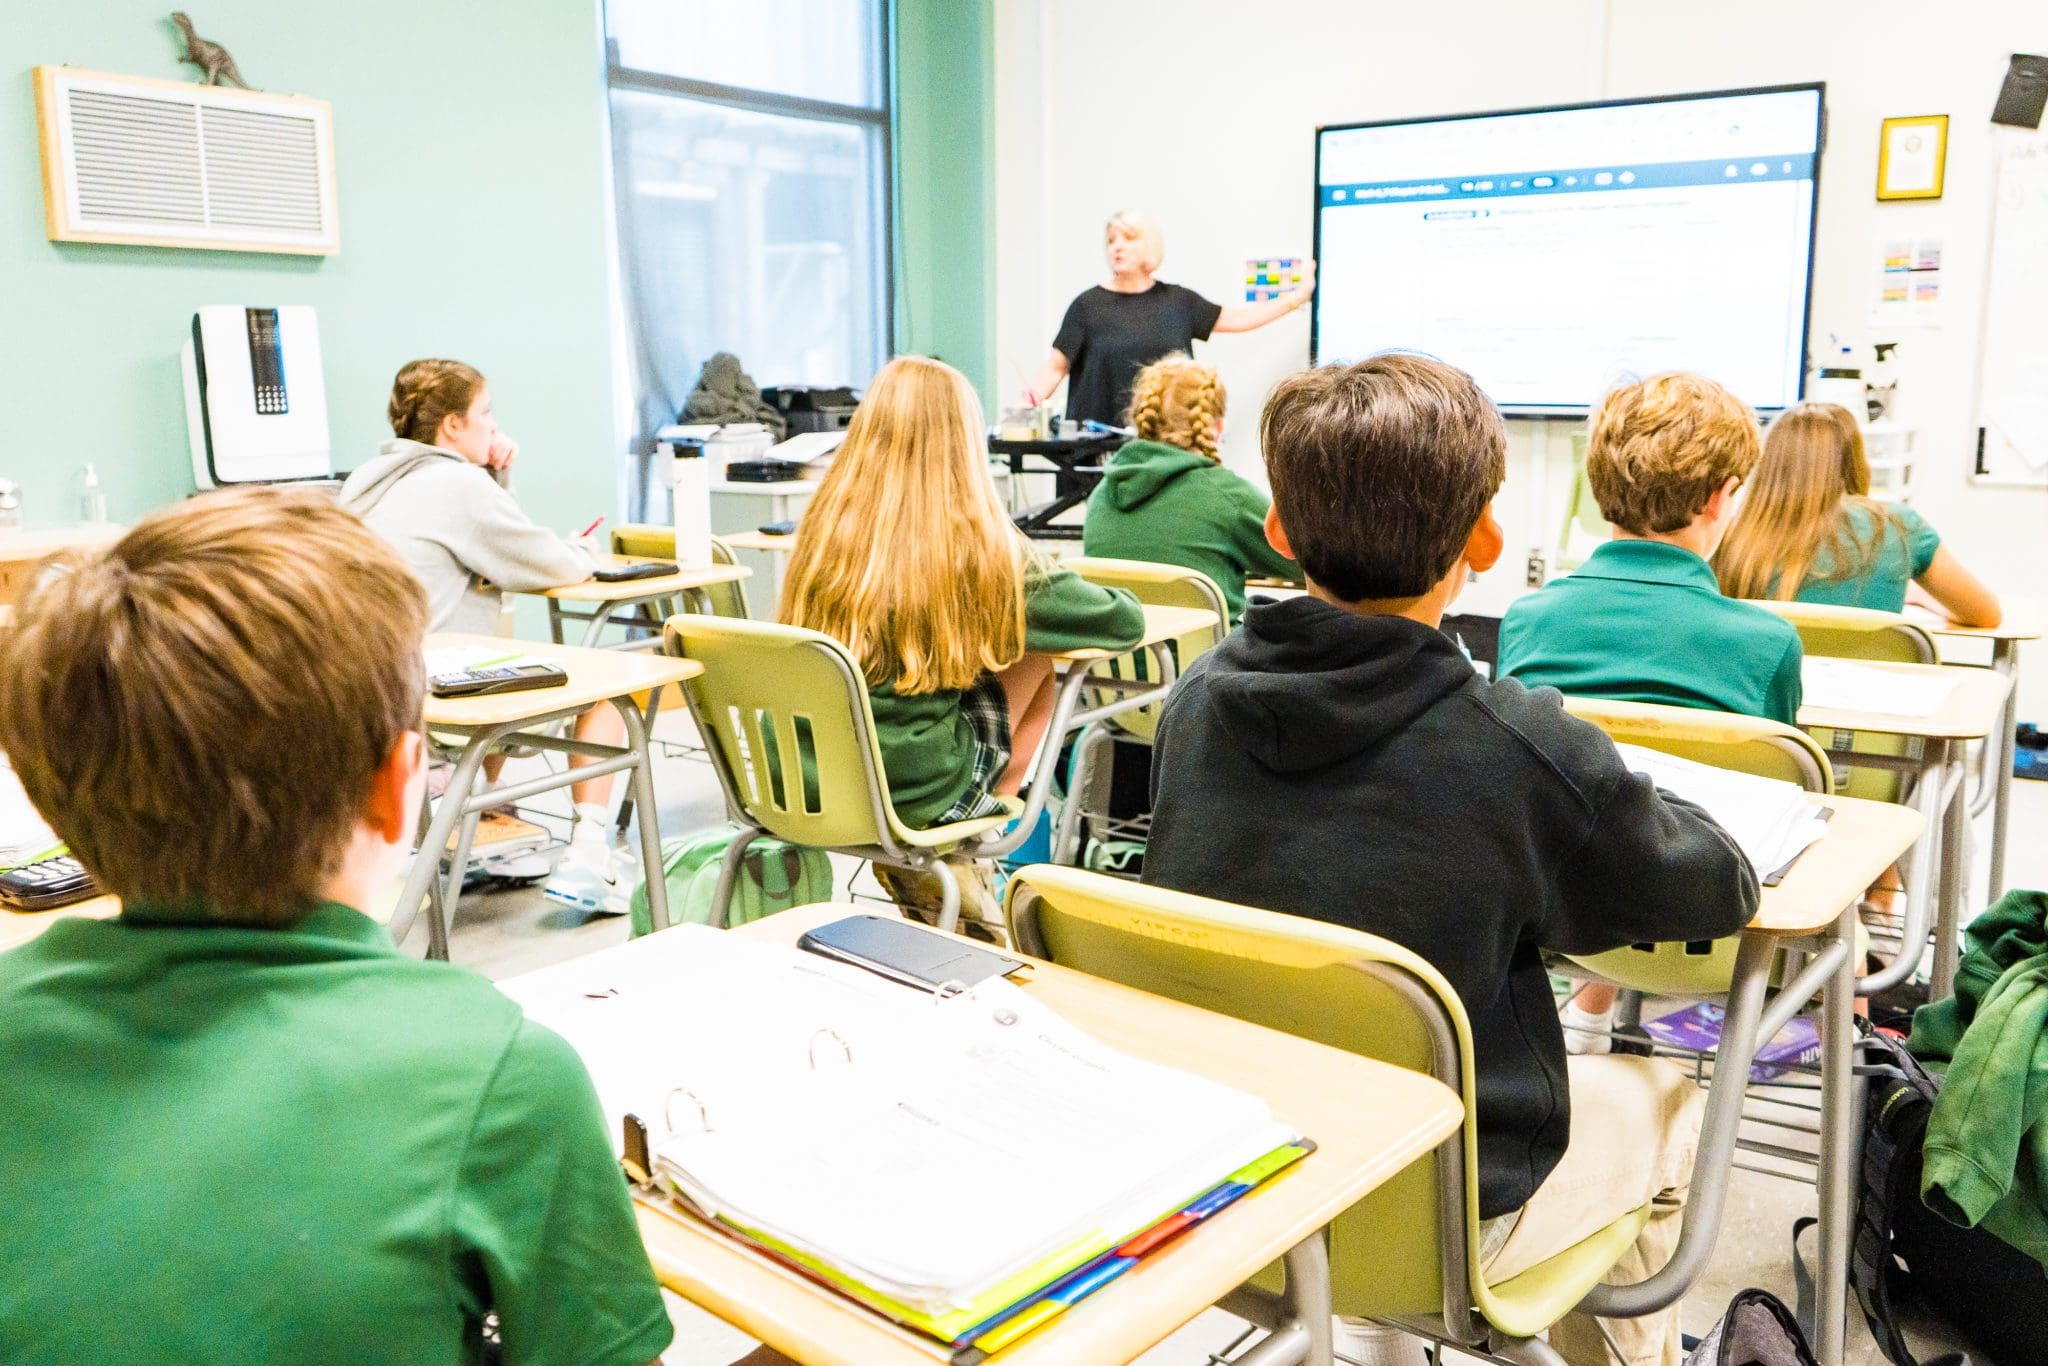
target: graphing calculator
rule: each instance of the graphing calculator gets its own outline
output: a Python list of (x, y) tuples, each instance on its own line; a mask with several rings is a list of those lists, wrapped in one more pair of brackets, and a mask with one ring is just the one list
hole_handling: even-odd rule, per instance
[(622, 582), (673, 575), (679, 572), (679, 565), (671, 562), (648, 562), (623, 565), (601, 567), (594, 571), (593, 578), (599, 582)]
[(59, 855), (0, 873), (0, 903), (13, 909), (26, 911), (47, 909), (86, 899), (96, 894), (99, 890), (91, 876), (76, 859), (68, 855)]
[(436, 698), (457, 698), (513, 692), (566, 685), (567, 673), (557, 665), (546, 663), (528, 663), (478, 667), (432, 675), (429, 680), (430, 690)]

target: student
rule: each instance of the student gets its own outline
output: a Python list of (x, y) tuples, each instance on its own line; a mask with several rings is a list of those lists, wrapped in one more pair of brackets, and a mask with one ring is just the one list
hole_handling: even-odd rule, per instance
[(1222, 433), (1226, 392), (1214, 369), (1177, 354), (1144, 368), (1135, 381), (1130, 419), (1138, 438), (1120, 448), (1089, 500), (1083, 536), (1085, 554), (1176, 565), (1202, 571), (1222, 589), (1232, 626), (1243, 616), (1247, 575), (1296, 579), (1299, 567), (1269, 546), (1263, 530), (1270, 501), (1253, 484), (1219, 464), (1218, 442)]
[[(497, 635), (502, 632), (504, 590), (531, 591), (583, 582), (597, 567), (590, 550), (531, 522), (510, 492), (510, 472), (519, 448), (495, 424), (491, 389), (481, 372), (459, 361), (422, 358), (398, 370), (386, 410), (395, 437), (381, 445), (379, 456), (348, 476), (339, 502), (396, 547), (428, 592), (428, 631)], [(623, 913), (625, 907), (611, 856), (608, 803), (613, 780), (608, 776), (572, 785), (574, 815), (570, 843), (543, 889), (550, 898), (588, 912)], [(576, 719), (576, 739), (615, 746), (624, 741), (624, 723), (610, 707), (596, 707)], [(484, 861), (489, 870), (506, 877), (538, 877), (549, 872), (546, 861), (528, 853)], [(501, 752), (485, 759), (485, 781), (495, 783), (506, 757)], [(570, 756), (572, 768), (595, 762), (584, 755)]]
[(1997, 626), (2001, 615), (1998, 599), (1943, 546), (1939, 535), (1911, 506), (1880, 504), (1869, 496), (1871, 477), (1862, 435), (1852, 414), (1836, 404), (1805, 403), (1787, 410), (1772, 423), (1741, 510), (1714, 560), (1723, 591), (1730, 597), (1842, 605), (1895, 613), (1904, 609), (1909, 585), (1917, 582), (1959, 625), (1980, 627)]
[[(1646, 1203), (1654, 1213), (1612, 1280), (1636, 1281), (1661, 1268), (1676, 1240), (1701, 1113), (1700, 1092), (1669, 1061), (1629, 1057), (1566, 1058), (1541, 952), (1595, 953), (1639, 941), (1716, 938), (1736, 932), (1754, 911), (1758, 886), (1741, 852), (1705, 814), (1628, 772), (1603, 734), (1564, 713), (1555, 693), (1481, 679), (1438, 622), (1467, 579), (1497, 562), (1504, 539), (1488, 505), (1505, 477), (1505, 432), (1497, 411), (1465, 373), (1421, 355), (1391, 354), (1296, 375), (1277, 386), (1263, 414), (1262, 443), (1275, 501), (1267, 526), (1275, 547), (1301, 563), (1307, 596), (1250, 606), (1241, 629), (1189, 667), (1164, 706), (1155, 759), (1155, 811), (1144, 877), (1148, 883), (1357, 928), (1405, 944), (1444, 972), (1470, 1016), (1475, 1057), (1482, 1246), (1473, 1250), (1490, 1282), (1504, 1281)], [(1676, 1363), (1682, 1354), (1675, 1307), (1654, 1316), (1598, 1322), (1572, 1315), (1550, 1332), (1567, 1362)]]
[(1081, 648), (1127, 649), (1142, 636), (1143, 612), (1130, 594), (1098, 587), (1039, 561), (1011, 522), (989, 473), (980, 403), (963, 374), (933, 359), (899, 356), (877, 374), (796, 534), (780, 600), (780, 619), (842, 641), (865, 673), (892, 802), (899, 817), (914, 829), (999, 813), (996, 795), (1017, 793), (1051, 717), (1052, 653)]
[(0, 1252), (11, 1272), (0, 1302), (0, 1338), (10, 1362), (480, 1361), (485, 1318), (495, 1313), (507, 1363), (581, 1361), (637, 1366), (657, 1357), (672, 1335), (590, 1081), (572, 1050), (471, 971), (403, 956), (361, 908), (371, 906), (411, 851), (423, 774), (421, 640), (427, 600), (398, 555), (330, 501), (313, 493), (245, 488), (202, 496), (146, 518), (115, 544), (40, 582), (18, 605), (0, 668), (0, 740), (36, 808), (124, 909), (116, 919), (66, 918), (0, 959), (0, 1164), (13, 1175)]
[[(1696, 374), (1673, 372), (1617, 387), (1604, 397), (1591, 418), (1586, 461), (1588, 481), (1614, 536), (1573, 573), (1514, 603), (1501, 620), (1498, 672), (1531, 687), (1549, 686), (1569, 694), (1741, 713), (1794, 725), (1801, 698), (1802, 647), (1795, 627), (1766, 610), (1724, 595), (1709, 564), (1735, 513), (1736, 491), (1758, 462), (1760, 446), (1754, 414), (1723, 386)], [(1607, 1051), (1618, 993), (1610, 985), (1583, 986), (1565, 1012), (1568, 1045), (1573, 1053)]]
[(1531, 687), (1550, 686), (1571, 694), (1735, 712), (1795, 724), (1801, 696), (1801, 648), (1796, 629), (1765, 609), (1724, 596), (1709, 563), (1734, 514), (1736, 491), (1758, 461), (1760, 446), (1754, 414), (1724, 387), (1696, 374), (1668, 373), (1618, 387), (1602, 398), (1591, 419), (1586, 466), (1594, 496), (1615, 534), (1580, 569), (1515, 602), (1503, 616), (1497, 669)]

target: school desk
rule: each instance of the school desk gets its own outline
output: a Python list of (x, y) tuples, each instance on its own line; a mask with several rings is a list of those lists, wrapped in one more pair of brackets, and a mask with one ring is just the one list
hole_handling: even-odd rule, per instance
[(50, 557), (71, 549), (94, 549), (110, 543), (126, 532), (127, 528), (108, 523), (28, 531), (17, 530), (0, 532), (0, 604), (12, 604), (30, 581), (37, 565)]
[[(551, 637), (556, 644), (564, 643), (564, 622), (586, 623), (580, 646), (595, 647), (605, 625), (646, 627), (648, 634), (611, 647), (624, 650), (659, 650), (661, 615), (643, 610), (652, 604), (679, 598), (690, 604), (688, 609), (709, 614), (713, 611), (706, 589), (748, 578), (752, 571), (737, 564), (679, 568), (674, 574), (611, 583), (594, 579), (538, 592), (547, 600)], [(600, 568), (668, 562), (644, 557), (601, 554), (595, 556)], [(574, 610), (565, 604), (581, 605), (585, 610)]]
[(773, 535), (757, 531), (742, 531), (738, 532), (717, 534), (717, 538), (733, 550), (763, 553), (786, 553), (794, 547), (795, 534)]
[[(1989, 667), (2012, 681), (1995, 737), (1982, 744), (1979, 789), (1969, 814), (1978, 816), (1988, 807), (1992, 811), (1987, 900), (1995, 901), (2003, 892), (2015, 753), (2021, 642), (2040, 639), (2048, 626), (2048, 602), (2030, 597), (2003, 597), (2001, 623), (1995, 627), (1961, 627), (1924, 608), (1909, 607), (1906, 615), (1944, 641), (1987, 641), (1990, 647)], [(1968, 661), (1944, 658), (1942, 663), (1969, 666)]]
[(1857, 1123), (1863, 1082), (1857, 1077), (1852, 1006), (1858, 990), (1854, 950), (1858, 902), (1868, 885), (1912, 846), (1925, 821), (1914, 808), (1835, 795), (1813, 794), (1808, 800), (1833, 812), (1822, 838), (1802, 853), (1777, 886), (1762, 888), (1757, 912), (1743, 933), (1745, 957), (1783, 947), (1812, 955), (1764, 1008), (1757, 1037), (1767, 1041), (1819, 996), (1821, 1123), (1815, 1166), (1820, 1228), (1814, 1351), (1821, 1366), (1841, 1366), (1844, 1351), (1854, 1204), (1859, 1185), (1860, 1144)]
[(1931, 897), (1934, 946), (1931, 991), (1933, 1000), (1950, 995), (1959, 952), (1957, 939), (1967, 882), (1966, 826), (1968, 815), (1966, 756), (1968, 742), (1987, 738), (2004, 714), (2011, 678), (1991, 670), (1952, 666), (1854, 661), (1858, 667), (1913, 677), (1942, 678), (1955, 685), (1939, 707), (1926, 716), (1907, 716), (1804, 705), (1797, 716), (1800, 727), (1896, 736), (1921, 742), (1899, 755), (1860, 753), (1840, 755), (1845, 765), (1905, 772), (1920, 783), (1915, 803), (1927, 820), (1914, 854), (1914, 872), (1905, 915), (1906, 934), (1896, 960), (1861, 982), (1866, 994), (1875, 994), (1907, 978), (1915, 970), (1926, 942)]
[[(562, 665), (569, 677), (563, 686), (465, 698), (427, 698), (424, 721), (430, 733), (460, 736), (464, 742), (443, 798), (426, 800), (422, 816), (426, 834), (388, 925), (393, 942), (403, 942), (424, 899), (428, 903), (429, 957), (447, 959), (447, 936), (478, 821), (485, 810), (622, 770), (631, 770), (632, 797), (640, 816), (640, 845), (650, 911), (657, 928), (668, 924), (649, 735), (662, 688), (700, 674), (701, 664), (671, 657), (457, 633), (436, 633), (426, 639), (426, 648), (467, 647), (506, 650)], [(478, 793), (475, 783), (487, 753), (510, 745), (592, 757), (596, 762)], [(550, 734), (557, 723), (601, 703), (613, 706), (625, 721), (628, 743), (618, 747)], [(444, 883), (434, 852), (451, 846), (450, 874)]]
[[(1277, 1117), (1317, 1142), (1317, 1150), (1292, 1169), (1050, 1323), (990, 1358), (991, 1366), (1125, 1362), (1139, 1355), (1277, 1260), (1287, 1259), (1295, 1310), (1305, 1326), (1329, 1324), (1328, 1268), (1321, 1231), (1339, 1214), (1452, 1134), (1462, 1120), (1455, 1094), (1426, 1076), (1035, 960), (1015, 981), (1067, 1020), (1135, 1057), (1186, 1070), (1265, 1097)], [(650, 1257), (664, 1286), (801, 1362), (923, 1366), (947, 1360), (944, 1351), (729, 1239), (663, 1201), (649, 1199), (637, 1210)], [(804, 931), (847, 915), (876, 913), (871, 905), (803, 906), (729, 932), (789, 945)], [(1319, 1334), (1322, 1351), (1304, 1359), (1328, 1363), (1326, 1329)]]

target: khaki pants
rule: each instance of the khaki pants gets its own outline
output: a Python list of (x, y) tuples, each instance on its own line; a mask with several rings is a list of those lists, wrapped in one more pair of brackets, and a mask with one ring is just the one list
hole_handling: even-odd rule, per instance
[[(1497, 1284), (1568, 1248), (1636, 1208), (1650, 1203), (1653, 1212), (1637, 1241), (1606, 1278), (1612, 1285), (1641, 1282), (1665, 1265), (1677, 1241), (1704, 1110), (1704, 1093), (1675, 1065), (1663, 1059), (1602, 1055), (1567, 1058), (1572, 1111), (1568, 1147), (1561, 1161), (1519, 1213), (1511, 1233), (1481, 1268), (1488, 1283)], [(1550, 1329), (1549, 1341), (1571, 1366), (1676, 1366), (1683, 1356), (1678, 1305), (1648, 1316), (1600, 1320), (1574, 1312)]]

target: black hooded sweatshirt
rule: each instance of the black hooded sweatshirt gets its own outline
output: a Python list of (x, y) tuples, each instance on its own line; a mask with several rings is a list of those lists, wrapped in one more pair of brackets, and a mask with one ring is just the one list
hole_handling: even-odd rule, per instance
[(1483, 680), (1442, 632), (1403, 617), (1361, 617), (1308, 597), (1251, 606), (1241, 629), (1190, 667), (1164, 706), (1153, 762), (1155, 808), (1143, 877), (1158, 886), (1348, 926), (1396, 941), (1434, 964), (1461, 996), (1474, 1036), (1482, 1218), (1520, 1209), (1557, 1164), (1570, 1132), (1563, 1036), (1539, 950), (1586, 954), (1649, 941), (1705, 940), (1735, 934), (1755, 912), (1756, 876), (1732, 841), (1705, 813), (1628, 772), (1603, 733), (1563, 712), (1557, 691)]

